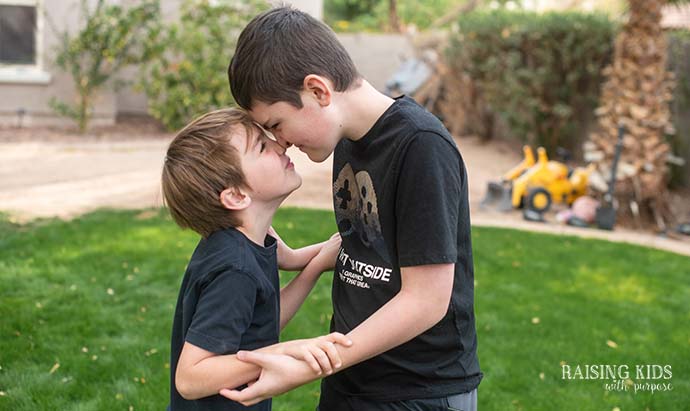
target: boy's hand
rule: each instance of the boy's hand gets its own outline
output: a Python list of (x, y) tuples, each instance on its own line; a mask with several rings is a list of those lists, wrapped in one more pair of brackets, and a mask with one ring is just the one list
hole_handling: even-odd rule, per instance
[(306, 383), (319, 378), (306, 363), (295, 359), (289, 355), (270, 354), (248, 351), (239, 351), (236, 358), (242, 361), (254, 364), (262, 368), (259, 379), (241, 391), (234, 389), (221, 389), (219, 394), (229, 399), (247, 406), (252, 405), (264, 400), (281, 394)]
[(296, 359), (304, 361), (320, 376), (323, 372), (328, 376), (343, 365), (338, 352), (335, 347), (335, 343), (347, 347), (352, 346), (352, 341), (347, 337), (340, 333), (335, 332), (327, 335), (314, 338), (291, 341), (281, 344), (283, 354), (287, 355)]
[(311, 263), (316, 264), (320, 267), (320, 272), (333, 270), (342, 241), (339, 233), (334, 233), (323, 245), (320, 251), (314, 258)]

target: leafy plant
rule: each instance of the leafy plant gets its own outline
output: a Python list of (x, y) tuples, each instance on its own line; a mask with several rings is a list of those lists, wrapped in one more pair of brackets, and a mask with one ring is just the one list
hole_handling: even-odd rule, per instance
[(156, 58), (144, 67), (143, 79), (138, 86), (148, 95), (149, 113), (162, 122), (165, 127), (172, 130), (180, 128), (193, 118), (207, 111), (234, 104), (227, 82), (227, 67), (236, 45), (236, 39), (240, 31), (252, 17), (269, 6), (262, 0), (248, 0), (243, 2), (196, 0), (186, 0), (181, 6), (181, 15), (179, 21), (163, 28), (160, 37), (152, 38), (149, 47), (154, 50)]
[(584, 131), (581, 126), (596, 106), (601, 78), (601, 70), (610, 59), (615, 26), (604, 15), (573, 13), (538, 13), (496, 11), (470, 13), (459, 18), (458, 29), (447, 52), (447, 59), (453, 73), (458, 76), (466, 75), (470, 77), (493, 113), (507, 125), (511, 135), (527, 143), (543, 145), (549, 150), (560, 146), (575, 149)]
[(57, 66), (71, 75), (77, 92), (77, 100), (73, 104), (53, 98), (49, 101), (51, 106), (57, 113), (75, 120), (81, 133), (85, 132), (93, 115), (93, 105), (97, 92), (125, 66), (146, 61), (150, 53), (142, 40), (149, 37), (156, 37), (159, 30), (159, 0), (145, 0), (138, 5), (127, 9), (118, 5), (106, 4), (104, 0), (98, 0), (92, 11), (89, 7), (89, 1), (81, 0), (82, 26), (75, 35), (66, 28), (59, 35), (60, 40), (55, 61)]
[[(403, 25), (413, 25), (420, 29), (427, 29), (438, 19), (447, 15), (459, 6), (461, 7), (473, 1), (471, 0), (428, 0), (422, 1), (412, 0), (356, 0), (324, 0), (324, 19), (334, 30), (340, 32), (383, 31), (396, 28), (390, 27), (390, 19), (391, 3), (395, 3), (396, 13)], [(509, 5), (516, 7), (522, 7), (522, 2), (518, 0), (478, 0), (475, 5), (479, 8), (486, 8), (490, 7), (503, 8)]]

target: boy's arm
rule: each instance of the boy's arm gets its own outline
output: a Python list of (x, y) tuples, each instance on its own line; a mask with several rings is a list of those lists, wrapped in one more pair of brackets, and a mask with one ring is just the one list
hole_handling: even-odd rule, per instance
[[(188, 400), (194, 400), (216, 394), (223, 388), (240, 386), (258, 379), (262, 368), (248, 362), (239, 361), (236, 354), (220, 355), (201, 348), (189, 342), (185, 342), (178, 361), (175, 378), (176, 389), (182, 397)], [(310, 339), (296, 340), (264, 347), (251, 352), (266, 355), (275, 355), (281, 358), (288, 357), (293, 366), (308, 380), (312, 380), (325, 373), (330, 374), (342, 364), (335, 346), (340, 345), (351, 345), (351, 340), (339, 333), (332, 333), (327, 335)], [(304, 353), (311, 358), (302, 358)]]
[[(350, 347), (335, 345), (343, 363), (341, 370), (375, 356), (410, 340), (439, 322), (447, 312), (449, 306), (454, 276), (454, 264), (436, 264), (412, 267), (402, 267), (401, 272), (401, 289), (399, 293), (347, 335), (353, 343)], [(255, 384), (241, 391), (224, 389), (220, 394), (248, 406), (314, 380), (319, 376), (307, 373), (290, 357), (278, 355), (264, 355), (257, 353), (242, 352), (238, 358), (262, 367), (261, 376)]]
[[(222, 387), (238, 387), (258, 378), (261, 370), (258, 366), (250, 363), (239, 361), (235, 354), (229, 355), (221, 355), (205, 350), (190, 343), (185, 342), (178, 361), (175, 378), (176, 389), (182, 397), (188, 400), (194, 400), (216, 394)], [(266, 353), (277, 353), (276, 345), (257, 350)]]
[(292, 318), (316, 283), (322, 272), (333, 269), (338, 251), (341, 243), (340, 233), (336, 233), (319, 248), (319, 252), (293, 280), (280, 291), (280, 329), (282, 330), (285, 326)]
[(277, 240), (277, 250), (278, 264), (280, 269), (288, 271), (299, 271), (304, 269), (307, 265), (319, 252), (325, 242), (319, 243), (296, 249), (292, 249), (286, 244), (272, 227), (270, 227), (268, 233)]

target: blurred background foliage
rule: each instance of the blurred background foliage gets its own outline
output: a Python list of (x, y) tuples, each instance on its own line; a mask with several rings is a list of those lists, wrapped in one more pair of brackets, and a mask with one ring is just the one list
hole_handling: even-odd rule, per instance
[(482, 98), (478, 100), (484, 107), (465, 107), (466, 111), (481, 110), (492, 117), (489, 121), (502, 124), (477, 129), (471, 121), (467, 122), (468, 132), (489, 139), (498, 128), (503, 136), (527, 144), (544, 146), (550, 152), (558, 147), (576, 150), (587, 135), (587, 124), (592, 121), (592, 114), (597, 105), (602, 76), (601, 71), (611, 60), (615, 27), (603, 13), (555, 12), (540, 14), (531, 12), (498, 10), (489, 12), (475, 12), (464, 15), (457, 19), (457, 32), (452, 35), (446, 56), (450, 76), (468, 76)]
[[(473, 4), (479, 10), (505, 10), (510, 11), (523, 10), (546, 10), (553, 8), (563, 10), (596, 11), (614, 16), (618, 16), (625, 11), (625, 0), (573, 0), (565, 2), (542, 0), (429, 0), (422, 1), (412, 0), (324, 0), (324, 21), (336, 31), (347, 32), (374, 31), (387, 31), (392, 30), (389, 23), (392, 4), (403, 27), (408, 26), (414, 26), (418, 29), (423, 30), (431, 27), (436, 21), (457, 8)], [(562, 5), (567, 2), (567, 6)]]

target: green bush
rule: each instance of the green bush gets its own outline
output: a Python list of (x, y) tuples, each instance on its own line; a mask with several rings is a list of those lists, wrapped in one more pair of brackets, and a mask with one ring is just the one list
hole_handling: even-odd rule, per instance
[(80, 5), (83, 26), (74, 34), (66, 28), (60, 34), (55, 61), (57, 66), (71, 75), (78, 95), (76, 103), (68, 103), (53, 97), (48, 104), (59, 114), (70, 118), (77, 122), (80, 133), (84, 133), (92, 116), (94, 100), (98, 91), (106, 85), (124, 66), (145, 62), (149, 57), (150, 50), (145, 46), (143, 39), (156, 36), (159, 29), (158, 22), (160, 18), (158, 0), (146, 0), (137, 6), (126, 9), (118, 5), (110, 5), (101, 0), (91, 9), (87, 1), (81, 0)]
[(611, 59), (615, 27), (604, 14), (558, 13), (539, 14), (524, 12), (493, 11), (469, 13), (459, 18), (457, 32), (452, 36), (446, 59), (454, 76), (468, 75), (471, 79), (491, 111), (506, 125), (511, 137), (533, 145), (544, 145), (549, 151), (559, 146), (573, 150), (578, 148), (587, 131), (583, 124), (587, 124), (597, 104), (602, 77), (601, 70)]
[(250, 0), (240, 2), (197, 0), (185, 0), (181, 6), (181, 13), (179, 21), (166, 26), (159, 37), (152, 40), (158, 56), (146, 66), (139, 86), (148, 96), (149, 113), (170, 130), (178, 129), (197, 116), (214, 109), (234, 104), (228, 85), (227, 67), (236, 45), (236, 39), (241, 30), (252, 17), (269, 6), (262, 0)]
[[(338, 32), (382, 31), (388, 29), (389, 7), (389, 0), (324, 0), (324, 21)], [(414, 25), (420, 29), (427, 29), (438, 19), (444, 16), (455, 8), (464, 4), (456, 0), (397, 0), (397, 12), (401, 23), (405, 25)], [(509, 0), (478, 0), (477, 8), (487, 7), (492, 4), (502, 8)]]

